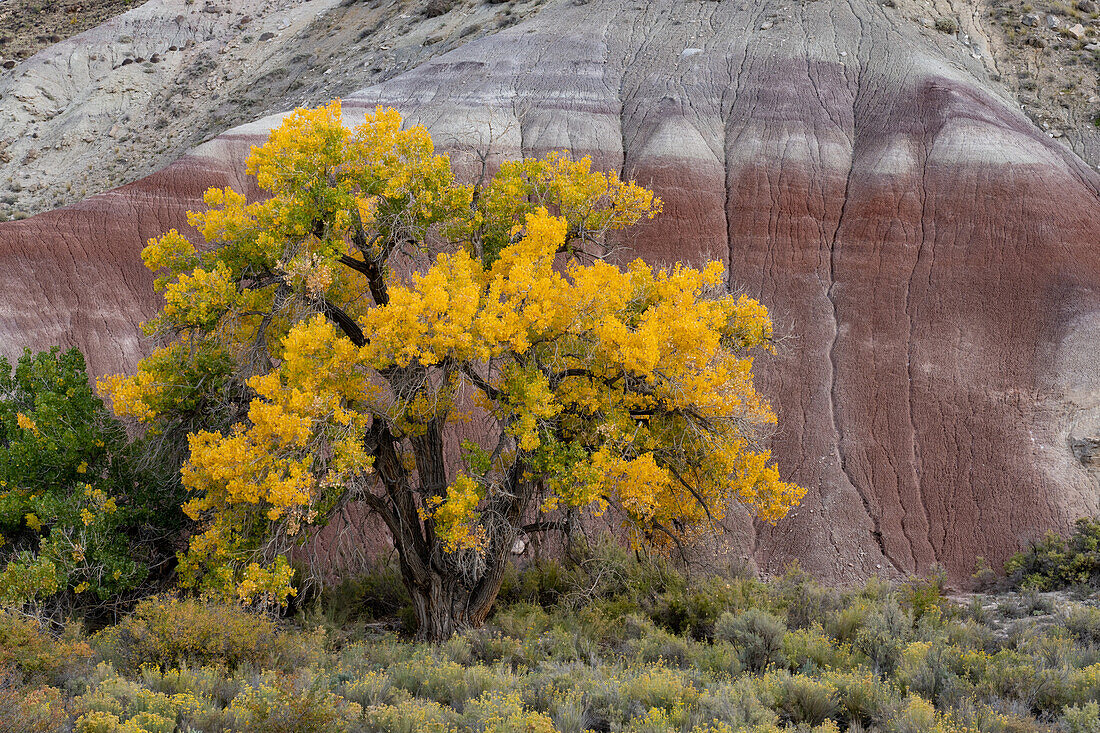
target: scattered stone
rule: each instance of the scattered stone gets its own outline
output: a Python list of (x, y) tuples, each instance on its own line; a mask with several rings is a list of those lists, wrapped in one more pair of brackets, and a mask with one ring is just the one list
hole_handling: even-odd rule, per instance
[(289, 28), (290, 24), (289, 20), (283, 17), (279, 22), (277, 28), (279, 31)]
[(265, 42), (270, 40), (274, 38), (275, 34), (272, 32), (263, 32), (259, 37), (259, 42)]
[(126, 58), (121, 62), (121, 66), (125, 66), (134, 63), (134, 59), (132, 58)]
[(1040, 21), (1040, 17), (1036, 14), (1032, 13), (1027, 13), (1029, 14), (1024, 14), (1021, 18), (1021, 23), (1026, 26), (1035, 27), (1039, 25)]
[(1076, 40), (1080, 40), (1084, 38), (1086, 34), (1086, 30), (1083, 25), (1079, 23), (1074, 25), (1067, 29), (1068, 33), (1073, 36)]
[(252, 16), (246, 15), (239, 20), (237, 26), (242, 27), (246, 25), (252, 21)]
[(1084, 46), (1085, 51), (1096, 52), (1100, 52), (1100, 43), (1089, 43)]
[(1089, 13), (1093, 13), (1097, 11), (1097, 4), (1091, 0), (1079, 0), (1075, 7), (1082, 12)]
[(16, 62), (13, 60), (7, 60), (3, 62), (2, 67), (7, 70), (13, 69), (16, 65)]
[(1046, 26), (1050, 29), (1054, 29), (1058, 28), (1060, 24), (1060, 20), (1056, 16), (1049, 14), (1046, 17)]
[(203, 8), (203, 12), (220, 15), (224, 10), (216, 6), (208, 3)]
[(1071, 449), (1074, 455), (1082, 465), (1095, 467), (1100, 466), (1100, 437), (1085, 437), (1081, 438), (1071, 439)]
[(457, 0), (428, 0), (425, 10), (425, 15), (429, 18), (437, 17), (445, 14), (451, 11), (457, 3)]
[(763, 22), (760, 26), (760, 30), (769, 30), (774, 24), (771, 20)]
[(682, 51), (681, 56), (684, 57), (690, 57), (699, 54), (703, 52), (703, 48), (687, 48)]

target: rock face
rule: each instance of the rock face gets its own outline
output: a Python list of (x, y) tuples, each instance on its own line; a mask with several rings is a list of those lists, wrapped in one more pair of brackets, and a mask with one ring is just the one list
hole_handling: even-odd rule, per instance
[(237, 124), (297, 106), (315, 106), (401, 72), (488, 31), (537, 13), (544, 0), (518, 0), (504, 9), (482, 4), (429, 18), (406, 0), (378, 0), (366, 3), (337, 0), (241, 0), (205, 4), (187, 0), (151, 0), (85, 32), (55, 44), (16, 65), (13, 59), (0, 64), (0, 221), (69, 204), (155, 172), (200, 143)]
[[(875, 2), (824, 0), (804, 4), (596, 0), (544, 9), (535, 19), (472, 43), (344, 100), (349, 124), (377, 104), (393, 105), (457, 153), (490, 143), (499, 156), (536, 155), (564, 147), (657, 189), (667, 212), (631, 240), (632, 253), (656, 263), (720, 258), (729, 265), (730, 282), (766, 303), (785, 338), (758, 370), (780, 413), (774, 450), (783, 474), (809, 488), (804, 504), (774, 528), (734, 518), (729, 546), (750, 553), (761, 568), (776, 571), (792, 558), (827, 581), (922, 572), (941, 562), (955, 581), (967, 579), (979, 554), (995, 564), (1026, 541), (1098, 510), (1096, 465), (1079, 455), (1100, 424), (1100, 176), (1032, 125), (989, 81), (965, 48), (946, 53)], [(278, 119), (268, 118), (225, 134), (155, 175), (105, 195), (0, 228), (0, 351), (59, 342), (83, 346), (96, 373), (129, 368), (141, 353), (135, 324), (157, 306), (136, 256), (145, 238), (176, 225), (208, 185), (244, 186), (242, 158)]]

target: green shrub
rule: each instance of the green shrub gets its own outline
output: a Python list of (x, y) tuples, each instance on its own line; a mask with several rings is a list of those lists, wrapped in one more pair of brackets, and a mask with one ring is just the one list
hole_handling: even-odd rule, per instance
[(915, 622), (919, 622), (926, 614), (935, 614), (938, 618), (946, 609), (946, 598), (943, 591), (946, 575), (942, 567), (934, 567), (932, 572), (928, 576), (919, 578), (913, 578), (903, 585), (900, 590), (900, 596), (904, 606), (912, 612)]
[(470, 703), (463, 717), (467, 730), (485, 731), (483, 733), (555, 733), (554, 721), (548, 716), (536, 711), (530, 710), (515, 693), (495, 691), (483, 693), (477, 700)]
[(1095, 700), (1079, 706), (1075, 705), (1064, 708), (1061, 726), (1064, 733), (1100, 733), (1100, 706)]
[(836, 688), (840, 716), (847, 721), (867, 727), (881, 726), (896, 716), (901, 706), (901, 697), (893, 685), (868, 671), (857, 671), (827, 674), (826, 679)]
[(182, 663), (197, 665), (220, 665), (232, 670), (244, 662), (259, 667), (277, 665), (281, 660), (281, 644), (273, 621), (234, 606), (196, 600), (162, 596), (140, 602), (133, 612), (116, 625), (97, 634), (93, 640), (100, 652), (121, 670), (135, 671), (145, 664), (163, 668)]
[(34, 601), (59, 617), (75, 605), (90, 613), (109, 600), (114, 605), (144, 584), (152, 567), (171, 564), (173, 532), (182, 527), (181, 492), (175, 470), (151, 466), (142, 445), (129, 443), (123, 426), (110, 416), (89, 385), (83, 357), (76, 348), (63, 353), (56, 349), (35, 354), (26, 349), (13, 371), (8, 361), (0, 357), (0, 537), (0, 605), (16, 605)]
[(1100, 645), (1100, 609), (1082, 606), (1074, 606), (1065, 613), (1063, 622), (1067, 630), (1077, 639), (1084, 644)]
[(386, 672), (394, 687), (406, 691), (415, 696), (428, 699), (460, 709), (466, 701), (478, 697), (488, 689), (501, 689), (503, 685), (500, 675), (492, 669), (480, 666), (466, 667), (454, 662), (433, 658), (427, 655), (419, 655), (414, 659), (394, 665)]
[(358, 704), (348, 702), (323, 688), (323, 682), (307, 672), (290, 678), (270, 674), (255, 687), (250, 688), (234, 699), (230, 709), (235, 729), (244, 733), (322, 733), (346, 731), (351, 720), (360, 717), (362, 710)]
[(323, 589), (319, 600), (321, 609), (327, 618), (339, 628), (351, 624), (395, 617), (410, 606), (411, 601), (397, 566), (392, 562), (380, 562), (371, 569), (354, 578), (345, 579), (335, 587)]
[(846, 668), (852, 665), (851, 653), (847, 648), (839, 646), (829, 637), (824, 632), (819, 624), (788, 632), (784, 636), (782, 644), (782, 652), (788, 668), (792, 671), (812, 671), (830, 668)]
[(720, 576), (696, 578), (690, 584), (682, 585), (678, 582), (659, 595), (650, 614), (654, 621), (677, 634), (687, 634), (699, 639), (710, 637), (717, 620), (723, 612), (740, 610), (753, 605), (752, 598), (761, 594), (758, 583), (753, 580)]
[(915, 696), (911, 696), (906, 701), (904, 706), (894, 718), (887, 723), (886, 730), (890, 733), (929, 733), (937, 730), (937, 718), (934, 706), (927, 701)]
[(729, 642), (739, 651), (741, 662), (744, 668), (756, 672), (761, 672), (771, 664), (783, 664), (783, 639), (787, 630), (783, 621), (774, 615), (762, 609), (750, 609), (736, 615), (724, 612), (715, 625), (714, 635), (716, 639)]
[(453, 733), (457, 730), (458, 716), (454, 711), (432, 701), (422, 700), (413, 698), (388, 705), (373, 706), (365, 711), (364, 718), (367, 730), (373, 733)]
[[(101, 664), (89, 680), (87, 691), (73, 702), (80, 715), (76, 722), (77, 733), (173, 733), (178, 719), (204, 710), (208, 713), (215, 712), (212, 706), (189, 691), (176, 695), (170, 695), (148, 689), (138, 682), (118, 675), (109, 664)], [(223, 723), (221, 716), (215, 716), (218, 723)]]
[(773, 708), (774, 700), (772, 692), (760, 679), (745, 676), (733, 682), (720, 684), (702, 695), (693, 715), (697, 726), (713, 726), (725, 724), (735, 728), (752, 728), (776, 724), (780, 718)]
[(673, 634), (665, 629), (657, 628), (637, 617), (632, 617), (626, 620), (637, 627), (637, 637), (627, 642), (626, 649), (637, 661), (645, 663), (661, 663), (683, 668), (693, 666), (701, 652), (691, 640)]
[(787, 568), (784, 575), (772, 582), (768, 588), (777, 608), (785, 610), (788, 624), (792, 629), (799, 629), (818, 623), (830, 613), (840, 607), (841, 601), (839, 594), (834, 590), (823, 587), (805, 572), (797, 562), (792, 562)]
[(903, 609), (895, 598), (891, 597), (884, 600), (861, 616), (860, 624), (854, 631), (855, 637), (852, 641), (853, 650), (867, 657), (874, 672), (884, 674), (892, 674), (900, 660), (902, 652), (913, 635), (913, 619), (911, 614)]
[(339, 689), (339, 694), (344, 698), (350, 701), (355, 702), (365, 708), (390, 703), (394, 698), (394, 687), (388, 675), (381, 672), (364, 672), (359, 674), (353, 679), (343, 682)]
[(578, 580), (574, 573), (568, 570), (559, 561), (539, 559), (521, 569), (513, 565), (509, 565), (505, 572), (497, 603), (501, 606), (524, 602), (548, 606), (552, 605), (576, 587)]
[(1100, 588), (1100, 519), (1082, 518), (1077, 520), (1074, 531), (1068, 541), (1051, 532), (1024, 552), (1018, 553), (1008, 560), (1004, 567), (1007, 578), (1014, 587), (1030, 587), (1040, 590), (1053, 590), (1077, 586)]
[(824, 679), (811, 677), (806, 675), (792, 675), (781, 673), (772, 679), (776, 705), (784, 719), (795, 724), (819, 725), (838, 716), (839, 708), (839, 699), (836, 687)]
[(935, 29), (944, 33), (953, 34), (957, 33), (959, 28), (957, 20), (947, 17), (941, 17), (935, 20)]
[(678, 705), (691, 705), (698, 699), (699, 693), (689, 678), (683, 672), (656, 666), (648, 666), (628, 671), (620, 686), (621, 693), (630, 700), (640, 703), (644, 709), (659, 708), (669, 710)]

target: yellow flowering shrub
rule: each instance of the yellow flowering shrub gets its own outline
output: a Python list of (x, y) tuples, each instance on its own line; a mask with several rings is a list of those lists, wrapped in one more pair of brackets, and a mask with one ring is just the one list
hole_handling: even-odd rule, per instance
[(274, 623), (268, 619), (234, 606), (168, 596), (151, 597), (139, 603), (131, 615), (96, 635), (94, 643), (103, 656), (123, 671), (140, 669), (144, 665), (167, 667), (178, 663), (219, 665), (232, 669), (243, 663), (272, 665), (277, 662), (281, 648)]
[[(732, 505), (740, 504), (764, 521), (775, 522), (800, 500), (805, 490), (782, 480), (763, 441), (776, 416), (753, 385), (753, 354), (770, 349), (772, 327), (763, 304), (729, 293), (721, 264), (654, 269), (638, 259), (623, 268), (601, 259), (617, 232), (658, 215), (662, 203), (650, 190), (563, 154), (504, 163), (497, 174), (473, 186), (460, 184), (422, 126), (405, 127), (397, 111), (377, 107), (357, 128), (345, 127), (340, 103), (292, 112), (248, 158), (248, 171), (270, 196), (254, 204), (232, 189), (211, 189), (189, 221), (210, 246), (196, 247), (175, 230), (151, 241), (143, 254), (166, 301), (146, 330), (163, 341), (132, 376), (104, 380), (117, 410), (162, 431), (212, 422), (191, 432), (182, 482), (192, 493), (184, 511), (200, 524), (180, 562), (185, 584), (248, 603), (286, 603), (292, 577), (277, 560), (351, 498), (361, 499), (384, 520), (402, 552), (402, 567), (424, 635), (441, 638), (484, 619), (499, 587), (513, 539), (522, 531), (565, 525), (556, 519), (523, 527), (530, 513), (611, 512), (636, 541), (671, 547), (715, 531)], [(465, 467), (454, 467), (448, 436), (462, 425)]]

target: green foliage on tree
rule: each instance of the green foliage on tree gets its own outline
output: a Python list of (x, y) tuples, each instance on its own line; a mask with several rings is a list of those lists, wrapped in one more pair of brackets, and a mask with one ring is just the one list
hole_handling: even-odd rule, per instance
[(76, 608), (90, 609), (138, 590), (171, 556), (165, 546), (172, 530), (181, 526), (180, 493), (173, 471), (155, 471), (142, 456), (140, 444), (130, 442), (122, 425), (108, 413), (88, 382), (83, 355), (75, 348), (62, 353), (57, 347), (34, 355), (27, 349), (14, 368), (4, 357), (0, 361), (0, 605), (38, 604), (48, 611), (66, 611)]

